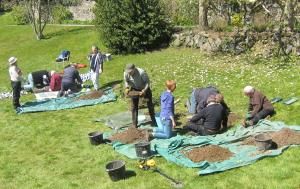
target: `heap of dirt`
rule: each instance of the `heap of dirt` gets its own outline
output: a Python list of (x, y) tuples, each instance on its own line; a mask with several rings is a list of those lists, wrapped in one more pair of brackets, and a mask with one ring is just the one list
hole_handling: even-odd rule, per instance
[(251, 145), (255, 146), (256, 145), (255, 138), (253, 137), (249, 137), (247, 138), (244, 140), (243, 140), (241, 144), (244, 145)]
[(146, 133), (142, 130), (140, 130), (138, 129), (133, 127), (129, 127), (128, 130), (124, 131), (120, 133), (117, 133), (110, 137), (109, 139), (112, 141), (119, 141), (124, 144), (135, 143), (133, 142), (142, 141), (148, 140), (147, 139)]
[(297, 132), (287, 128), (284, 128), (277, 132), (272, 133), (270, 134), (273, 142), (275, 142), (279, 148), (280, 147), (295, 144), (296, 144), (300, 145), (300, 132)]
[(100, 91), (92, 91), (85, 95), (83, 95), (77, 98), (79, 100), (85, 100), (96, 99), (100, 98), (103, 94), (103, 91), (99, 90)]
[(226, 160), (230, 158), (230, 157), (234, 154), (227, 149), (216, 145), (209, 145), (203, 147), (195, 148), (187, 152), (184, 152), (185, 155), (194, 162), (208, 161), (209, 162), (217, 162)]
[(237, 114), (233, 113), (230, 113), (228, 117), (228, 126), (234, 126), (234, 124), (235, 124), (242, 120), (242, 117)]

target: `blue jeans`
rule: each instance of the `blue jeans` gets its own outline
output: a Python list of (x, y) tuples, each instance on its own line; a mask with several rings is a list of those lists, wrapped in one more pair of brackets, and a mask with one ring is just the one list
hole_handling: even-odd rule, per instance
[(195, 114), (196, 112), (196, 101), (195, 96), (194, 92), (195, 94), (195, 90), (194, 88), (189, 99), (188, 100), (187, 104), (188, 112), (192, 114)]
[(34, 86), (33, 78), (31, 73), (29, 74), (28, 75), (28, 83), (27, 84), (23, 86), (24, 90), (28, 91), (33, 90)]
[(172, 121), (169, 119), (159, 118), (159, 120), (157, 120), (157, 122), (158, 128), (154, 128), (153, 132), (153, 136), (156, 138), (167, 139), (172, 137)]

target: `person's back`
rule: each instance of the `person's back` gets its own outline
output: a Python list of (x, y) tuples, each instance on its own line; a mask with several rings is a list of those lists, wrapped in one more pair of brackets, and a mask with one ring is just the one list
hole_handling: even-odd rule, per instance
[(210, 95), (215, 95), (219, 93), (218, 89), (217, 89), (214, 87), (208, 86), (210, 87), (196, 89), (195, 93), (195, 97), (197, 105), (197, 112), (201, 112), (199, 111), (207, 106), (207, 100)]
[(220, 104), (218, 103), (214, 103), (216, 104), (210, 104), (202, 110), (200, 111), (203, 111), (204, 122), (203, 125), (205, 128), (216, 131), (219, 131), (221, 127), (222, 122), (225, 116), (225, 111), (224, 107)]
[(75, 83), (75, 79), (77, 79), (77, 74), (79, 77), (79, 74), (75, 67), (71, 66), (68, 67), (64, 69), (64, 73), (62, 78), (62, 82), (65, 83)]
[(31, 73), (32, 75), (33, 82), (35, 87), (39, 88), (43, 87), (48, 86), (50, 81), (49, 76), (49, 72), (45, 70), (39, 70), (41, 71), (36, 71)]
[(50, 87), (51, 91), (59, 91), (61, 89), (62, 77), (60, 74), (56, 73), (52, 74), (50, 83)]

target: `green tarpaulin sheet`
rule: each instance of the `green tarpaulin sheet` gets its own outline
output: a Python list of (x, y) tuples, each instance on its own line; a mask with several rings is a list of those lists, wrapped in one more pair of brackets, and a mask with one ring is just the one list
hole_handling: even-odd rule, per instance
[[(241, 126), (238, 126), (230, 130), (225, 133), (213, 136), (184, 136), (178, 135), (169, 139), (155, 139), (151, 141), (151, 148), (154, 153), (157, 153), (169, 161), (185, 167), (200, 168), (199, 174), (203, 175), (217, 172), (221, 172), (226, 170), (251, 164), (260, 159), (270, 156), (276, 156), (282, 153), (288, 146), (286, 146), (273, 150), (268, 150), (264, 152), (259, 151), (256, 146), (246, 145), (241, 145), (241, 140), (250, 136), (254, 136), (259, 133), (278, 131), (284, 128), (289, 128), (296, 131), (300, 131), (300, 126), (288, 126), (281, 122), (273, 122), (266, 120), (262, 120), (254, 127), (245, 128)], [(218, 145), (231, 151), (233, 155), (230, 159), (220, 162), (215, 162), (213, 163), (205, 161), (199, 162), (197, 163), (193, 162), (181, 152), (184, 151), (201, 146), (208, 145), (210, 144)], [(113, 142), (113, 147), (116, 151), (132, 159), (137, 159), (135, 151), (134, 144), (123, 144), (119, 142)], [(106, 136), (110, 135), (106, 132)]]
[(84, 106), (88, 106), (110, 102), (116, 100), (116, 96), (111, 88), (109, 88), (104, 90), (104, 95), (97, 99), (81, 100), (78, 99), (78, 97), (88, 93), (78, 93), (68, 97), (63, 97), (52, 99), (42, 101), (38, 101), (28, 102), (23, 105), (19, 108), (17, 109), (17, 113), (20, 114), (32, 112), (54, 111), (57, 110), (70, 109)]

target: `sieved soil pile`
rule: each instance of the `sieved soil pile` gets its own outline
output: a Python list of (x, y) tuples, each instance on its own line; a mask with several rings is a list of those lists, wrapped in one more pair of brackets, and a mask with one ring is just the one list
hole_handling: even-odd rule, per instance
[(250, 136), (252, 137), (249, 137), (243, 140), (241, 144), (244, 145), (251, 145), (255, 146), (256, 144), (254, 137)]
[(139, 141), (147, 140), (146, 134), (143, 130), (139, 130), (139, 129), (133, 127), (129, 127), (128, 130), (124, 131), (120, 133), (117, 133), (110, 137), (109, 139), (112, 141), (120, 141), (121, 143), (126, 144), (133, 143)]
[(300, 132), (297, 132), (287, 128), (284, 128), (277, 132), (275, 132), (270, 134), (273, 142), (275, 142), (279, 148), (280, 147), (295, 144), (300, 144)]
[(242, 117), (237, 114), (233, 113), (230, 113), (228, 117), (228, 124), (227, 122), (228, 126), (235, 126), (233, 125), (241, 121), (242, 119)]
[(100, 91), (94, 91), (87, 93), (89, 94), (83, 95), (77, 98), (79, 100), (85, 100), (96, 99), (100, 98), (103, 94), (103, 91), (99, 90)]
[(227, 149), (216, 145), (209, 145), (203, 147), (195, 148), (189, 151), (184, 153), (186, 156), (194, 162), (198, 162), (205, 161), (205, 160), (209, 162), (217, 162), (226, 160), (230, 158), (230, 157), (234, 154)]

